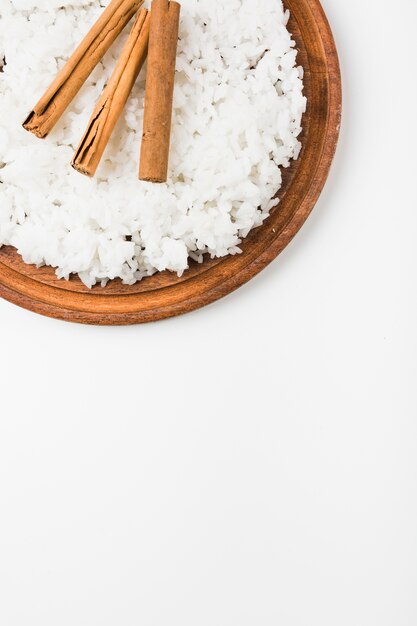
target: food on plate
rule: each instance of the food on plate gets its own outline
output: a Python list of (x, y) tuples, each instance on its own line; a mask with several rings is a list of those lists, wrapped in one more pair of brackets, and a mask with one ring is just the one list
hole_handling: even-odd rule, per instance
[(177, 2), (164, 0), (153, 0), (152, 4), (148, 62), (144, 109), (144, 117), (141, 150), (139, 178), (143, 180), (158, 183), (166, 182), (168, 175), (168, 165), (171, 131), (171, 124), (176, 58), (179, 28), (180, 6)]
[[(303, 92), (303, 71), (298, 65), (295, 44), (287, 27), (289, 15), (279, 0), (182, 0), (173, 98), (171, 139), (167, 181), (159, 184), (138, 180), (138, 161), (143, 127), (146, 71), (140, 73), (112, 134), (94, 178), (81, 177), (69, 164), (91, 118), (91, 112), (109, 82), (129, 36), (128, 28), (117, 37), (71, 101), (44, 141), (23, 130), (20, 123), (29, 109), (71, 57), (75, 46), (103, 14), (102, 6), (89, 0), (25, 0), (24, 4), (7, 0), (0, 21), (0, 59), (5, 58), (0, 76), (1, 115), (0, 120), (0, 245), (13, 245), (26, 263), (53, 266), (59, 279), (78, 275), (88, 288), (118, 278), (129, 285), (162, 270), (183, 274), (191, 262), (241, 253), (242, 241), (252, 229), (262, 225), (277, 203), (282, 180), (281, 169), (298, 157), (301, 147), (299, 139), (306, 102)], [(100, 4), (111, 7), (114, 3), (105, 0)]]
[(77, 171), (88, 176), (94, 176), (115, 126), (123, 110), (140, 71), (145, 61), (147, 53), (149, 36), (149, 12), (143, 8), (137, 15), (131, 31), (114, 71), (95, 108), (83, 137), (78, 147), (71, 163)]
[[(90, 30), (34, 108), (30, 113), (23, 124), (24, 128), (40, 138), (46, 137), (77, 94), (83, 84), (109, 48), (142, 4), (144, 0), (113, 0)], [(34, 10), (28, 19), (36, 23), (36, 4)], [(43, 37), (49, 37), (46, 32)], [(23, 50), (27, 49), (23, 45)]]

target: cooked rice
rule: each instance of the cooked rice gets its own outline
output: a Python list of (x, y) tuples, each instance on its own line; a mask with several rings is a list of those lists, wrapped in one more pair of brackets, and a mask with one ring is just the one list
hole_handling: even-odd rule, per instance
[(306, 101), (303, 95), (302, 69), (297, 67), (295, 46), (286, 27), (289, 15), (278, 0), (183, 0), (175, 86), (172, 141), (168, 184), (143, 183), (137, 180), (146, 70), (142, 72), (94, 179), (84, 178), (68, 165), (98, 98), (111, 73), (129, 29), (120, 38), (104, 58), (48, 138), (42, 141), (23, 130), (20, 124), (109, 0), (100, 3), (82, 0), (1, 0), (0, 31), (0, 58), (6, 58), (0, 77), (0, 190), (0, 245), (14, 245), (26, 263), (53, 266), (61, 279), (76, 273), (88, 287), (119, 277), (129, 285), (157, 271), (169, 270), (181, 274), (187, 269), (190, 258), (202, 263), (204, 254), (215, 258), (240, 253), (240, 245), (251, 229), (262, 224), (278, 201), (271, 200), (282, 185), (280, 167), (288, 167), (291, 159), (297, 159), (301, 146), (298, 140)]

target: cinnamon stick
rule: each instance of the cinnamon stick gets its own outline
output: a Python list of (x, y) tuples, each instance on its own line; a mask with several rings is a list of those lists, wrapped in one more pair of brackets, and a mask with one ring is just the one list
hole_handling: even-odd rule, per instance
[(176, 2), (167, 0), (153, 0), (151, 9), (147, 80), (145, 99), (144, 119), (139, 178), (145, 181), (160, 183), (167, 181), (171, 128), (175, 66), (179, 28), (180, 4)]
[(137, 16), (125, 46), (118, 61), (110, 80), (103, 92), (92, 115), (86, 131), (77, 149), (71, 164), (74, 169), (87, 176), (94, 176), (112, 132), (121, 113), (146, 58), (148, 47), (150, 18), (147, 9), (142, 9)]
[(109, 5), (78, 47), (24, 122), (23, 127), (40, 138), (45, 138), (57, 122), (83, 85), (88, 77), (126, 25), (141, 6), (144, 0), (112, 0)]

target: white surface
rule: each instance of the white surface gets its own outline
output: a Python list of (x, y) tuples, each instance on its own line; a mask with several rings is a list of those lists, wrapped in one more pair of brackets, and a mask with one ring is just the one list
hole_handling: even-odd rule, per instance
[(0, 301), (1, 391), (0, 444), (0, 623), (5, 626), (289, 626), (414, 626), (417, 622), (417, 438), (416, 359), (417, 353), (416, 238), (417, 232), (415, 76), (417, 6), (414, 0), (399, 0), (394, 6), (386, 0), (324, 1), (338, 43), (344, 76), (345, 103), (342, 138), (331, 178), (310, 220), (284, 254), (254, 281), (225, 300), (195, 314), (151, 326), (117, 329), (80, 327), (42, 318)]

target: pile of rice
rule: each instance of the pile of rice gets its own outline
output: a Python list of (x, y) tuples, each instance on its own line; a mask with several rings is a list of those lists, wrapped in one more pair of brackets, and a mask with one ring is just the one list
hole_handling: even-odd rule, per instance
[(142, 72), (94, 179), (84, 178), (68, 165), (98, 98), (113, 69), (129, 29), (118, 39), (48, 138), (42, 141), (23, 130), (20, 124), (110, 0), (1, 0), (0, 31), (0, 146), (0, 245), (13, 245), (28, 264), (53, 266), (58, 277), (67, 279), (75, 272), (88, 287), (119, 277), (129, 285), (157, 271), (169, 270), (181, 274), (187, 269), (190, 258), (202, 263), (205, 253), (215, 258), (240, 253), (239, 245), (251, 229), (262, 224), (277, 201), (271, 201), (281, 185), (280, 166), (286, 167), (299, 156), (301, 121), (307, 103), (302, 93), (302, 69), (297, 67), (295, 46), (286, 27), (289, 15), (278, 0), (183, 0), (175, 88), (169, 183), (161, 185), (141, 182), (137, 179), (146, 70)]

